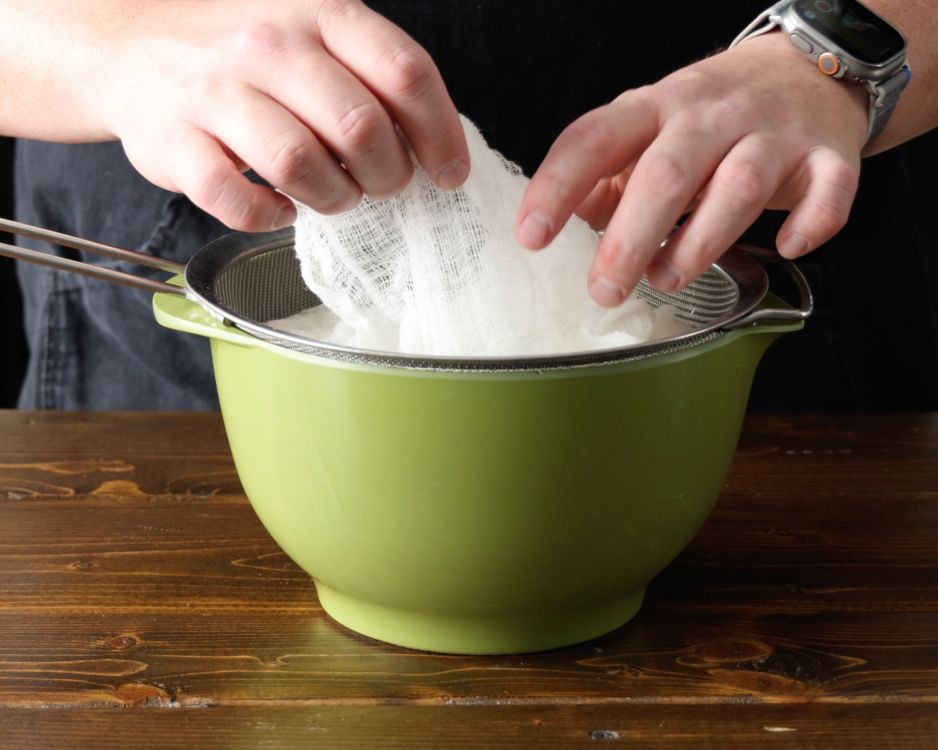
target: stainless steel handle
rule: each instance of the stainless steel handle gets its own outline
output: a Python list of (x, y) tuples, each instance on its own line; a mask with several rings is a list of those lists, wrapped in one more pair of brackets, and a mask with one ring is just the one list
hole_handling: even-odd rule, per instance
[(741, 250), (771, 262), (781, 264), (789, 274), (797, 285), (800, 296), (800, 306), (796, 308), (784, 308), (762, 307), (756, 309), (747, 315), (724, 326), (724, 330), (732, 330), (752, 326), (759, 323), (788, 323), (804, 321), (812, 314), (814, 307), (814, 297), (806, 279), (795, 263), (783, 260), (773, 252), (760, 247), (744, 244), (736, 244)]
[[(186, 292), (182, 287), (116, 270), (0, 242), (0, 255), (56, 269), (79, 274), (153, 292), (160, 292), (185, 296)], [(6, 219), (0, 218), (0, 230), (16, 235), (40, 240), (125, 261), (178, 275), (185, 271), (186, 266), (182, 263), (96, 242)]]

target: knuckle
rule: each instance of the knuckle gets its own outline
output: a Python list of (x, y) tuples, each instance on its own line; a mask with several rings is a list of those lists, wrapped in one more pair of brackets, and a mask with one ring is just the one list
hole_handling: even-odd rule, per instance
[(368, 191), (368, 195), (373, 198), (380, 199), (386, 199), (394, 197), (402, 191), (407, 185), (413, 175), (413, 167), (409, 164), (404, 164), (401, 170), (389, 171), (384, 177), (384, 182), (380, 186), (376, 186)]
[(859, 179), (859, 168), (845, 160), (837, 159), (828, 164), (818, 179), (822, 181), (817, 199), (809, 206), (812, 225), (816, 232), (828, 236), (835, 234), (847, 223)]
[(676, 87), (685, 89), (689, 91), (698, 91), (705, 90), (708, 85), (712, 88), (714, 82), (712, 76), (695, 66), (680, 69), (672, 73), (663, 80), (665, 80)]
[(269, 170), (269, 180), (276, 185), (288, 185), (308, 180), (315, 170), (316, 160), (313, 150), (307, 142), (291, 139), (281, 144), (271, 156)]
[(697, 117), (699, 131), (724, 134), (736, 131), (743, 117), (741, 109), (737, 104), (730, 99), (716, 99), (708, 102)]
[(650, 193), (660, 200), (670, 203), (682, 197), (690, 187), (690, 180), (685, 167), (681, 161), (671, 154), (659, 153), (646, 157), (644, 181)]
[(738, 161), (724, 164), (715, 177), (719, 188), (730, 195), (745, 208), (754, 209), (761, 209), (771, 196), (772, 188), (769, 178), (764, 169), (751, 161)]
[(235, 183), (229, 171), (223, 168), (215, 167), (206, 171), (190, 196), (195, 203), (233, 229), (243, 231), (250, 231), (260, 225), (260, 208), (250, 195), (245, 196)]
[(209, 167), (202, 172), (198, 181), (190, 192), (190, 196), (194, 202), (213, 214), (221, 209), (226, 201), (226, 196), (230, 191), (230, 176), (226, 170), (220, 167)]
[(232, 38), (232, 43), (235, 53), (248, 59), (259, 57), (282, 57), (288, 46), (288, 37), (284, 30), (274, 23), (267, 21), (252, 21), (243, 24), (236, 29)]
[(266, 210), (254, 199), (250, 197), (233, 201), (228, 211), (224, 216), (228, 217), (224, 222), (231, 228), (238, 231), (251, 232), (262, 231), (269, 228), (269, 223), (265, 220)]
[(596, 264), (598, 268), (603, 269), (608, 277), (613, 280), (625, 285), (640, 277), (644, 270), (645, 264), (641, 255), (626, 243), (621, 241), (609, 241), (601, 244), (597, 252)]
[(225, 210), (219, 214), (219, 218), (232, 229), (237, 231), (252, 232), (268, 228), (263, 219), (263, 212), (254, 200), (242, 200), (238, 199), (229, 203)]
[(839, 202), (827, 200), (818, 200), (810, 207), (811, 213), (811, 225), (817, 234), (829, 237), (837, 233), (847, 222), (849, 215), (849, 210)]
[(537, 194), (542, 200), (547, 201), (549, 206), (569, 206), (572, 202), (573, 187), (570, 182), (570, 176), (556, 165), (546, 164), (539, 168), (536, 178), (536, 186)]
[(385, 114), (377, 102), (365, 101), (353, 105), (339, 115), (336, 122), (339, 141), (344, 146), (344, 150), (353, 154), (364, 154), (375, 150), (385, 139)]
[(660, 90), (651, 85), (645, 85), (624, 92), (614, 100), (611, 106), (616, 107), (625, 105), (629, 112), (638, 113), (657, 118), (660, 114), (661, 100)]
[(598, 159), (607, 156), (615, 137), (614, 131), (606, 116), (607, 108), (603, 107), (579, 118), (566, 128), (558, 140), (562, 140), (563, 144), (576, 152), (581, 153), (588, 159)]
[(859, 170), (856, 166), (841, 160), (839, 160), (830, 167), (830, 173), (826, 179), (827, 183), (836, 191), (841, 193), (847, 201), (852, 201), (854, 195), (859, 181)]
[(679, 272), (682, 279), (689, 281), (698, 277), (710, 267), (711, 262), (719, 256), (720, 250), (711, 241), (701, 240), (692, 244), (685, 245), (679, 254), (675, 254), (671, 262), (674, 268)]
[(318, 212), (325, 215), (333, 215), (341, 213), (355, 207), (362, 200), (362, 194), (360, 190), (350, 188), (339, 192), (323, 199), (312, 206)]
[[(466, 151), (466, 138), (462, 123), (457, 119), (454, 124), (438, 120), (433, 123), (433, 131), (426, 136), (424, 148), (431, 151), (435, 154), (446, 154), (446, 162), (455, 157), (466, 159), (468, 155)], [(508, 168), (510, 172), (514, 167), (510, 162)]]
[(333, 22), (347, 15), (355, 10), (358, 5), (357, 0), (316, 0), (311, 16), (316, 19), (316, 24), (321, 31), (326, 32)]
[(205, 66), (195, 67), (189, 70), (186, 78), (180, 90), (188, 100), (199, 108), (210, 102), (217, 106), (228, 107), (233, 97), (234, 86), (230, 74), (221, 60), (211, 62)]
[(390, 88), (396, 93), (410, 100), (417, 100), (430, 91), (436, 79), (436, 68), (428, 53), (416, 45), (408, 45), (397, 49), (389, 55), (386, 67), (386, 75)]
[(716, 114), (736, 109), (736, 104), (746, 100), (736, 95), (737, 91), (732, 82), (720, 76), (714, 76), (712, 71), (693, 65), (688, 68), (679, 69), (665, 79), (669, 85), (669, 93), (676, 98), (679, 105), (694, 103), (700, 114), (705, 115), (709, 110)]

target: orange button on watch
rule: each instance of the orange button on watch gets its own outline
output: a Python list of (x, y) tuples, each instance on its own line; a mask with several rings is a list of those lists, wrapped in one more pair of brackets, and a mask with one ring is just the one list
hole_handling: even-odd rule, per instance
[(837, 56), (830, 52), (823, 52), (818, 56), (817, 65), (821, 72), (832, 77), (837, 77), (842, 71), (842, 66), (841, 62)]

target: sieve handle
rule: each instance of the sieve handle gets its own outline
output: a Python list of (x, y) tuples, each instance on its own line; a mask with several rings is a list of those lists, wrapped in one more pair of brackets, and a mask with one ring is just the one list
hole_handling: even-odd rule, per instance
[[(182, 287), (164, 282), (47, 253), (0, 242), (0, 255), (40, 265), (149, 291), (181, 295), (187, 294)], [(130, 250), (91, 241), (65, 234), (6, 219), (0, 218), (0, 229), (14, 235), (42, 240), (50, 243), (130, 262), (134, 264), (156, 269), (177, 275), (185, 271), (185, 264)]]
[(779, 265), (785, 269), (794, 281), (798, 288), (800, 296), (800, 306), (796, 308), (760, 307), (743, 317), (724, 326), (724, 330), (731, 330), (753, 326), (760, 323), (788, 323), (804, 321), (812, 314), (814, 307), (814, 297), (806, 278), (795, 263), (781, 259), (776, 253), (759, 247), (745, 244), (737, 244), (736, 247), (751, 255), (755, 255), (762, 260)]

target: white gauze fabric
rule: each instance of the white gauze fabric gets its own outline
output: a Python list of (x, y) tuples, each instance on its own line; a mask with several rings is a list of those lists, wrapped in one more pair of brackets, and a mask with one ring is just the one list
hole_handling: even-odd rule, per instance
[(546, 250), (531, 252), (515, 242), (513, 231), (514, 218), (527, 183), (519, 168), (488, 147), (477, 128), (463, 117), (472, 166), (469, 179), (459, 190), (440, 190), (417, 164), (414, 178), (399, 196), (386, 200), (363, 199), (357, 208), (338, 215), (324, 215), (299, 204), (295, 243), (304, 281), (324, 304), (271, 325), (309, 338), (359, 348), (428, 356), (526, 356), (612, 348), (664, 337), (687, 330), (668, 307), (655, 309), (634, 294), (615, 310), (594, 304), (586, 289), (587, 273), (600, 236), (575, 216)]

